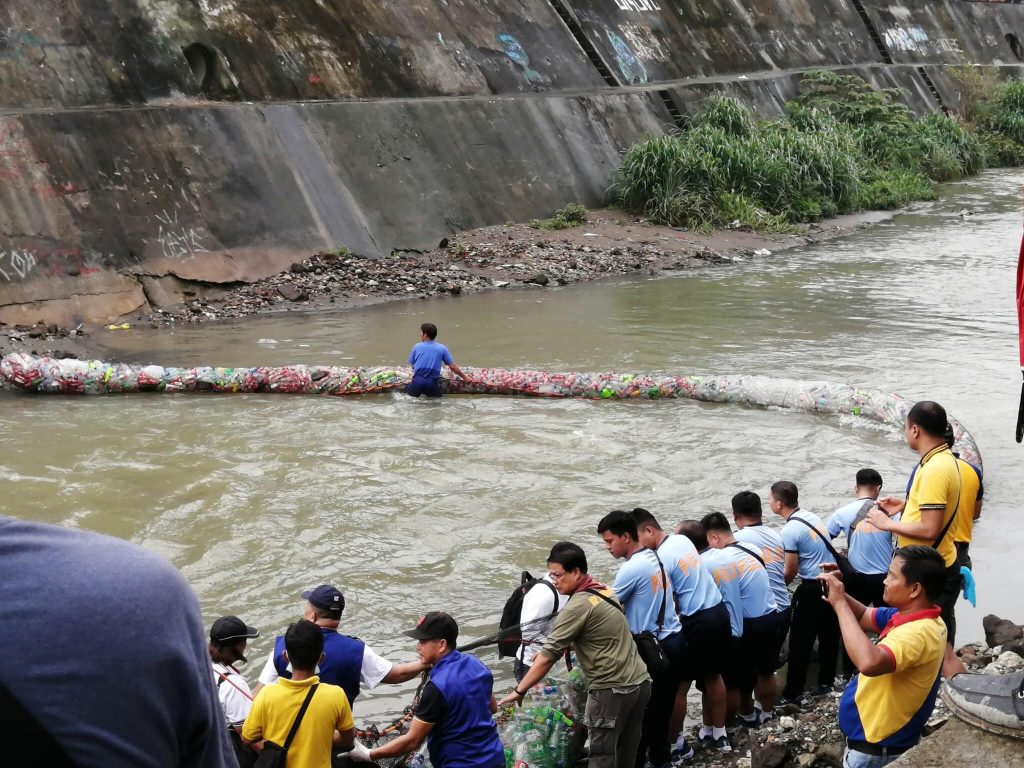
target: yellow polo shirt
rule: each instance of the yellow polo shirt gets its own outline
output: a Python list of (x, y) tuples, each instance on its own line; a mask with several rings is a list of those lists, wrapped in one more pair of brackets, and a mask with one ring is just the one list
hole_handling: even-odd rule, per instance
[[(343, 731), (354, 727), (352, 712), (345, 692), (338, 686), (320, 683), (309, 705), (288, 752), (287, 763), (289, 768), (330, 768), (334, 730)], [(315, 676), (298, 682), (285, 678), (263, 688), (256, 697), (251, 710), (243, 725), (242, 737), (247, 740), (269, 739), (282, 747), (311, 685), (319, 683), (319, 678)]]
[[(943, 510), (943, 528), (956, 511), (961, 493), (961, 474), (956, 459), (947, 445), (943, 444), (933, 449), (922, 457), (911, 486), (901, 518), (902, 522), (920, 523), (923, 510)], [(948, 567), (954, 565), (956, 558), (952, 526), (937, 547)], [(919, 544), (934, 546), (934, 539), (925, 540), (910, 537), (900, 534), (897, 538), (897, 547)]]
[(982, 494), (982, 479), (977, 469), (969, 463), (959, 458), (955, 459), (959, 466), (962, 488), (956, 518), (951, 529), (954, 541), (958, 543), (968, 543), (972, 541), (975, 505)]

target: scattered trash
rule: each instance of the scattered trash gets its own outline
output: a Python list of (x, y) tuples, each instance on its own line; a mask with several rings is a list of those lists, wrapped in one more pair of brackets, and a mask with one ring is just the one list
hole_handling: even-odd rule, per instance
[(113, 331), (116, 330), (127, 330), (131, 328), (129, 323), (126, 322), (119, 325), (113, 324), (107, 326), (107, 330)]
[(762, 248), (754, 251), (755, 256), (763, 257), (772, 255), (772, 251), (766, 248)]

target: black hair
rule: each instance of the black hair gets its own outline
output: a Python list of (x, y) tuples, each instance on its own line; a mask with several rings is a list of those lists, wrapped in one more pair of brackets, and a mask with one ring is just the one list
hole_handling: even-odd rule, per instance
[(438, 331), (436, 325), (432, 323), (423, 323), (421, 326), (421, 332), (427, 335), (430, 340), (436, 339)]
[(547, 560), (548, 564), (553, 562), (562, 566), (567, 571), (578, 570), (585, 575), (588, 571), (588, 567), (586, 555), (584, 551), (581, 547), (574, 543), (565, 541), (554, 543)]
[(877, 470), (870, 468), (861, 468), (856, 474), (856, 482), (857, 486), (870, 487), (881, 487), (883, 483), (881, 475)]
[(319, 619), (321, 618), (336, 621), (340, 621), (342, 614), (342, 609), (325, 609), (310, 603), (310, 606), (315, 617)]
[(599, 523), (597, 529), (598, 534), (602, 534), (606, 531), (609, 531), (615, 535), (620, 536), (628, 534), (634, 541), (638, 540), (638, 534), (637, 525), (631, 513), (620, 510), (614, 510), (602, 518)]
[(918, 426), (927, 434), (936, 438), (944, 439), (946, 429), (948, 421), (945, 409), (935, 401), (919, 401), (911, 408), (906, 417), (907, 422)]
[(692, 520), (684, 520), (678, 524), (676, 532), (689, 538), (699, 552), (708, 548), (708, 543), (703, 526), (700, 521)]
[(771, 486), (770, 492), (775, 498), (788, 508), (794, 508), (798, 507), (798, 490), (796, 485), (790, 481), (778, 481)]
[(896, 549), (893, 556), (901, 558), (903, 562), (900, 570), (908, 585), (917, 584), (921, 585), (930, 602), (934, 603), (939, 597), (943, 590), (946, 576), (946, 567), (944, 559), (936, 549), (926, 545), (912, 545)]
[(952, 425), (947, 421), (945, 428), (944, 434), (944, 438), (948, 446), (952, 449), (955, 443), (955, 434)]
[(305, 619), (301, 619), (289, 626), (285, 634), (285, 649), (293, 669), (305, 671), (311, 671), (315, 669), (323, 652), (324, 644), (323, 633), (317, 625)]
[(660, 531), (662, 528), (653, 514), (644, 508), (636, 507), (630, 513), (638, 531), (641, 527), (648, 526)]
[(741, 491), (733, 496), (731, 501), (732, 509), (734, 516), (761, 520), (762, 516), (761, 500), (758, 494), (751, 491)]
[(705, 516), (700, 523), (705, 532), (711, 531), (720, 532), (732, 532), (731, 526), (724, 514), (720, 512), (714, 512)]

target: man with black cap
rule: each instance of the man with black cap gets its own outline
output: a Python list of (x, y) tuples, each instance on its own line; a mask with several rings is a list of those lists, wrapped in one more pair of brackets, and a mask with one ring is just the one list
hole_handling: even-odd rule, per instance
[[(324, 657), (320, 662), (317, 674), (322, 682), (340, 686), (345, 692), (352, 707), (359, 694), (361, 686), (371, 689), (382, 683), (396, 684), (408, 681), (421, 673), (425, 667), (419, 662), (393, 664), (375, 653), (371, 648), (357, 638), (337, 632), (345, 605), (344, 595), (335, 586), (324, 584), (301, 594), (308, 601), (302, 617), (318, 625), (324, 636)], [(277, 636), (273, 650), (259, 678), (256, 693), (264, 686), (274, 683), (281, 677), (291, 678), (291, 668), (285, 654), (284, 636)]]
[(233, 665), (236, 661), (246, 662), (245, 652), (247, 641), (259, 636), (258, 630), (247, 625), (239, 617), (229, 615), (217, 619), (211, 627), (209, 649), (215, 682), (231, 740), (240, 766), (244, 768), (253, 764), (257, 755), (240, 741), (241, 728), (252, 706), (253, 696), (247, 682)]
[(504, 768), (505, 754), (492, 716), (498, 709), (493, 693), (493, 674), (478, 658), (455, 650), (459, 626), (448, 613), (431, 611), (420, 619), (415, 628), (403, 633), (417, 640), (417, 652), (423, 665), (432, 669), (416, 706), (409, 731), (393, 741), (371, 750), (357, 742), (348, 756), (356, 762), (371, 762), (416, 751), (426, 739), (431, 763), (435, 768)]

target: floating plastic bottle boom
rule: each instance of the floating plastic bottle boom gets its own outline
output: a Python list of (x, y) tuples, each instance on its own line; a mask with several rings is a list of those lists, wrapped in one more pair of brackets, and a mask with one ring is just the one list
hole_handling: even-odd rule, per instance
[[(832, 382), (783, 379), (762, 376), (726, 375), (657, 376), (603, 373), (566, 373), (488, 368), (464, 369), (472, 381), (442, 378), (445, 393), (592, 399), (661, 399), (678, 398), (761, 407), (773, 407), (862, 418), (901, 429), (913, 402), (894, 394)], [(0, 377), (18, 388), (31, 392), (65, 394), (103, 394), (145, 392), (271, 393), (344, 396), (403, 390), (412, 377), (409, 368), (364, 367), (348, 368), (300, 365), (281, 367), (227, 368), (202, 367), (190, 368), (112, 364), (96, 361), (60, 360), (15, 353), (0, 359)], [(956, 438), (956, 449), (963, 459), (981, 467), (981, 457), (974, 438), (955, 419), (949, 418)]]

